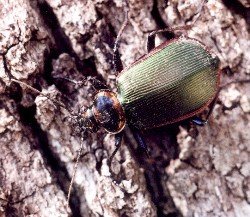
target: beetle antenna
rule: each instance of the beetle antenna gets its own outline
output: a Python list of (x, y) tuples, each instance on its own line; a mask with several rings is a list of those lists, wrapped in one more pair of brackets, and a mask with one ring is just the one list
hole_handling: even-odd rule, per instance
[(78, 153), (76, 161), (74, 165), (73, 175), (72, 176), (68, 190), (67, 199), (67, 207), (69, 207), (69, 202), (70, 198), (73, 185), (73, 184), (75, 177), (79, 162), (80, 157), (82, 153), (83, 147), (83, 141), (81, 141), (81, 145), (78, 151)]
[[(66, 106), (59, 101), (55, 99), (50, 98), (47, 94), (45, 94), (31, 86), (25, 83), (14, 78), (10, 78), (10, 81), (16, 83), (29, 89), (36, 93), (41, 95), (52, 101), (55, 104), (67, 110), (72, 118), (73, 116), (74, 120), (77, 115), (74, 115), (72, 111), (65, 107)], [(81, 139), (81, 145), (78, 151), (76, 162), (74, 166), (73, 174), (71, 179), (68, 191), (67, 198), (67, 205), (69, 208), (69, 202), (73, 184), (78, 166), (80, 158), (82, 155), (83, 146), (83, 142), (85, 138), (87, 133), (87, 129), (85, 128), (84, 127), (83, 132)], [(75, 84), (83, 84), (83, 82), (81, 80), (80, 82), (69, 79), (63, 78), (64, 79), (69, 81)], [(79, 121), (76, 120), (78, 124), (79, 125), (80, 125)], [(89, 153), (88, 152), (83, 155), (84, 156)], [(82, 127), (81, 125), (80, 127)]]
[(87, 132), (85, 131), (84, 130), (83, 135), (81, 138), (81, 144), (79, 149), (78, 152), (76, 161), (74, 165), (73, 173), (70, 183), (68, 190), (67, 199), (67, 205), (69, 208), (69, 203), (72, 189), (73, 187), (73, 183), (75, 179), (76, 173), (78, 167), (79, 161), (81, 156), (84, 156), (90, 152), (86, 152), (86, 153), (82, 155), (83, 147), (83, 142), (86, 136), (85, 133)]
[(16, 83), (29, 89), (36, 93), (41, 95), (45, 97), (51, 101), (55, 104), (59, 106), (60, 107), (64, 108), (70, 115), (70, 116), (74, 117), (75, 116), (77, 116), (73, 113), (74, 112), (65, 107), (65, 105), (59, 101), (55, 99), (50, 98), (47, 94), (45, 94), (31, 86), (25, 83), (14, 78), (10, 78), (10, 81)]
[(76, 85), (83, 86), (81, 85), (85, 85), (86, 80), (87, 81), (86, 77), (85, 77), (80, 81), (75, 80), (63, 77), (59, 76), (52, 76), (54, 77), (52, 78), (65, 80), (72, 83)]

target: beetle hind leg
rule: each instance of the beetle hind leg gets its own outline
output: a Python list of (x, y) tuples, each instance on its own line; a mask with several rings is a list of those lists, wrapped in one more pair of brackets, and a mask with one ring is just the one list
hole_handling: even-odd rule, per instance
[(196, 17), (190, 25), (181, 26), (173, 28), (168, 28), (152, 31), (154, 32), (149, 33), (147, 43), (147, 51), (150, 52), (154, 47), (155, 49), (155, 38), (156, 34), (163, 33), (169, 33), (171, 37), (170, 36), (167, 40), (174, 38), (175, 38), (174, 35), (175, 31), (189, 30), (193, 27), (195, 23), (199, 18), (203, 9), (205, 4), (206, 4), (207, 0), (203, 0), (200, 5), (197, 12), (194, 15), (194, 16), (197, 15)]
[(153, 31), (148, 34), (147, 43), (147, 51), (149, 52), (153, 49), (155, 48), (155, 38), (157, 34), (162, 33), (167, 33), (171, 35), (168, 40), (175, 38), (174, 36), (175, 31), (184, 31), (184, 30), (186, 31), (190, 29), (191, 29), (192, 25), (187, 25), (185, 26), (181, 26), (173, 28), (169, 28), (161, 29)]
[(149, 33), (147, 37), (147, 51), (148, 53), (155, 48), (155, 39), (156, 35), (162, 32), (165, 32), (169, 34), (170, 35), (172, 36), (167, 39), (168, 40), (169, 40), (173, 38), (174, 38), (174, 32), (170, 29), (162, 29), (160, 30), (156, 30)]
[(209, 104), (208, 109), (209, 109), (207, 115), (206, 113), (206, 117), (203, 119), (195, 116), (192, 120), (193, 123), (199, 126), (203, 126), (207, 124), (208, 120), (211, 115), (217, 101), (218, 97), (220, 91), (218, 91), (215, 96), (211, 103)]
[(207, 123), (208, 119), (204, 120), (198, 117), (194, 117), (192, 120), (192, 122), (198, 126), (205, 126)]

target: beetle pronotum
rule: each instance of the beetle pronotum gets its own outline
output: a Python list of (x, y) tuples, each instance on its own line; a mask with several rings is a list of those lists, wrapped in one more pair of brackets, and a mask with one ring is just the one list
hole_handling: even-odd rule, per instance
[[(188, 28), (186, 27), (155, 31), (149, 34), (147, 45), (148, 50), (148, 54), (144, 56), (128, 67), (123, 69), (118, 51), (118, 45), (120, 37), (127, 23), (127, 19), (118, 34), (114, 49), (114, 64), (116, 72), (120, 73), (117, 80), (118, 92), (115, 93), (107, 88), (107, 86), (94, 81), (94, 86), (99, 90), (94, 98), (93, 103), (82, 116), (76, 115), (81, 123), (83, 136), (89, 132), (95, 132), (102, 126), (107, 132), (115, 134), (115, 149), (110, 158), (109, 165), (121, 145), (123, 130), (126, 124), (131, 128), (135, 138), (140, 146), (148, 153), (146, 144), (141, 136), (140, 131), (181, 121), (185, 119), (194, 117), (193, 122), (199, 125), (204, 125), (212, 111), (219, 89), (219, 59), (214, 55), (199, 41), (184, 36), (170, 41), (165, 42), (156, 47), (154, 42), (156, 34), (165, 31), (173, 31)], [(208, 107), (210, 107), (207, 117), (203, 120), (194, 116), (201, 112)], [(34, 91), (38, 91), (33, 88), (11, 77), (11, 81), (24, 85)], [(61, 102), (51, 100), (56, 104), (65, 108)]]

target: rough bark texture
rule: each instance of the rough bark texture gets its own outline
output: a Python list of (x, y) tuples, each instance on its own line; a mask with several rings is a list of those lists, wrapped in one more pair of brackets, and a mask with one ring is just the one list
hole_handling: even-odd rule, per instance
[[(80, 159), (69, 208), (67, 208), (66, 197), (80, 143), (80, 139), (67, 118), (67, 112), (55, 106), (52, 102), (28, 89), (8, 81), (8, 73), (48, 94), (53, 98), (62, 101), (67, 107), (76, 110), (90, 105), (94, 91), (91, 86), (78, 87), (54, 77), (58, 76), (80, 80), (85, 76), (96, 76), (115, 90), (115, 74), (112, 68), (112, 52), (114, 41), (124, 19), (124, 5), (121, 0), (103, 0), (41, 1), (23, 0), (8, 1), (0, 0), (0, 168), (0, 216), (163, 216), (250, 216), (250, 85), (237, 83), (226, 86), (220, 93), (218, 102), (209, 124), (203, 128), (193, 126), (188, 121), (171, 126), (155, 129), (144, 133), (152, 157), (148, 160), (137, 148), (131, 133), (127, 130), (122, 146), (115, 158), (114, 169), (119, 175), (122, 189), (112, 183), (107, 164), (107, 159), (114, 149), (114, 137), (101, 130), (84, 141), (84, 150), (87, 154)], [(234, 76), (222, 74), (222, 85), (237, 79), (250, 79), (249, 1), (220, 1), (210, 0), (193, 28), (186, 34), (201, 41), (221, 58), (221, 67), (231, 67)], [(145, 48), (147, 33), (156, 29), (184, 25), (193, 21), (201, 1), (164, 0), (129, 0), (129, 25), (124, 32), (120, 46), (120, 52), (124, 65), (128, 65), (147, 52)], [(159, 42), (169, 36), (165, 34), (157, 38)]]

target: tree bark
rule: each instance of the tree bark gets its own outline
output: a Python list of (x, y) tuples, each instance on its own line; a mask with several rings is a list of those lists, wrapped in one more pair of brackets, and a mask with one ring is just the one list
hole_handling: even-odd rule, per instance
[[(184, 33), (201, 41), (221, 59), (221, 68), (231, 68), (232, 74), (222, 74), (221, 81), (222, 90), (208, 125), (202, 128), (194, 126), (188, 121), (143, 132), (151, 155), (150, 160), (138, 149), (130, 130), (126, 129), (123, 144), (115, 157), (112, 167), (121, 182), (118, 186), (113, 183), (109, 171), (107, 160), (114, 149), (114, 136), (106, 134), (103, 129), (83, 140), (84, 153), (80, 159), (68, 208), (66, 200), (68, 189), (81, 140), (74, 125), (72, 125), (66, 109), (60, 108), (45, 97), (21, 85), (9, 82), (8, 76), (12, 75), (17, 79), (30, 85), (64, 104), (66, 108), (76, 112), (90, 106), (95, 92), (91, 85), (78, 86), (57, 77), (62, 77), (81, 81), (88, 76), (94, 76), (109, 85), (112, 90), (116, 90), (115, 81), (116, 77), (112, 64), (112, 56), (115, 38), (124, 20), (126, 3), (118, 0), (48, 1), (17, 0), (17, 1), (0, 2), (0, 189), (0, 216), (174, 216), (250, 216), (250, 84), (239, 82), (224, 85), (233, 81), (250, 78), (249, 2), (242, 0), (224, 1), (208, 1), (191, 30)], [(129, 23), (123, 34), (119, 49), (124, 66), (129, 65), (146, 53), (146, 41), (148, 33), (156, 29), (186, 25), (192, 23), (196, 18), (201, 1), (164, 0), (147, 0), (143, 1), (129, 0)], [(164, 41), (169, 35), (163, 34), (156, 39), (158, 43)]]

